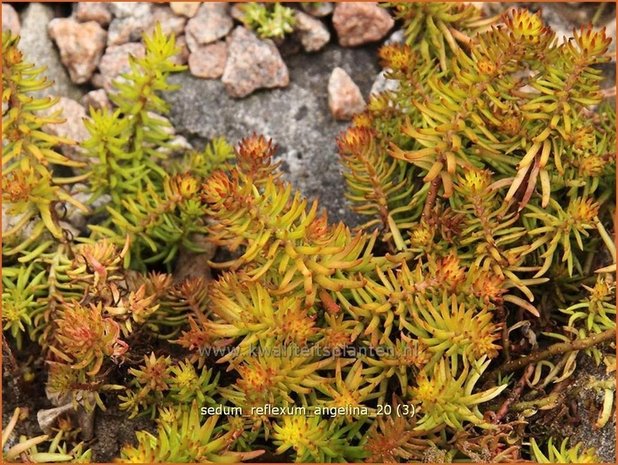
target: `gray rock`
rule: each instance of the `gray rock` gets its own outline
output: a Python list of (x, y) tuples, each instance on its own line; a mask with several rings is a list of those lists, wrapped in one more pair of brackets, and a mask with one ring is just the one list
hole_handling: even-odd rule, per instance
[(304, 13), (297, 11), (295, 15), (296, 19), (295, 32), (296, 32), (305, 51), (310, 52), (318, 51), (326, 45), (330, 40), (330, 33), (322, 21), (316, 19)]
[[(148, 3), (140, 2), (134, 3), (121, 2), (109, 4), (116, 17), (110, 24), (108, 34), (108, 45), (120, 45), (129, 42), (133, 42), (141, 40), (143, 33), (152, 25), (153, 19), (152, 12), (153, 6)], [(128, 3), (128, 8), (125, 3)]]
[(210, 79), (215, 79), (221, 77), (224, 71), (227, 58), (227, 44), (223, 41), (219, 41), (214, 43), (208, 44), (200, 47), (189, 56), (188, 62), (190, 71), (193, 76)]
[(233, 144), (254, 132), (272, 138), (279, 147), (277, 156), (283, 163), (286, 178), (310, 198), (320, 198), (322, 207), (328, 210), (331, 220), (343, 219), (351, 226), (361, 223), (356, 215), (349, 210), (344, 195), (344, 179), (341, 175), (336, 146), (336, 137), (346, 128), (346, 124), (333, 120), (329, 110), (325, 85), (333, 68), (338, 66), (354, 77), (363, 94), (367, 93), (378, 70), (375, 46), (361, 49), (342, 49), (330, 44), (321, 52), (309, 55), (301, 54), (288, 57), (287, 61), (291, 79), (288, 87), (256, 93), (242, 100), (231, 99), (224, 90), (224, 84), (217, 80), (202, 80), (185, 73), (173, 76), (170, 80), (181, 86), (178, 91), (166, 94), (172, 108), (170, 117), (179, 135), (183, 134), (197, 149), (213, 137), (223, 135)]
[(170, 2), (170, 6), (175, 14), (189, 18), (193, 17), (197, 12), (201, 4), (200, 2)]
[(81, 102), (85, 109), (88, 111), (90, 107), (99, 110), (105, 108), (111, 109), (112, 106), (106, 91), (103, 89), (99, 89), (88, 92), (82, 99)]
[(47, 26), (54, 17), (54, 12), (49, 6), (39, 3), (30, 3), (22, 14), (21, 38), (19, 47), (23, 52), (26, 60), (40, 67), (45, 67), (44, 75), (53, 82), (52, 86), (42, 91), (40, 95), (60, 95), (78, 100), (85, 93), (72, 82), (67, 71), (61, 62), (58, 51), (47, 32)]
[[(68, 203), (65, 204), (64, 215), (64, 219), (78, 230), (86, 232), (91, 213), (103, 210), (105, 206), (111, 202), (111, 195), (105, 194), (99, 197), (89, 205), (90, 211), (87, 213), (79, 209), (75, 205)], [(77, 183), (71, 186), (70, 193), (71, 197), (84, 205), (87, 205), (92, 195), (87, 185), (82, 183)], [(98, 160), (94, 158), (93, 162), (98, 162)]]
[(179, 51), (172, 59), (173, 62), (177, 64), (184, 65), (188, 64), (188, 59), (190, 55), (190, 51), (188, 47), (185, 34), (176, 38), (176, 46)]
[(399, 29), (391, 34), (388, 39), (383, 43), (387, 44), (403, 44), (405, 41), (405, 34), (403, 29)]
[(197, 50), (200, 45), (204, 45), (220, 39), (226, 36), (231, 30), (233, 26), (233, 22), (232, 18), (229, 14), (229, 4), (216, 2), (214, 3), (205, 3), (201, 5), (196, 15), (188, 21), (185, 31), (188, 46), (191, 51)]
[(388, 91), (395, 91), (399, 89), (399, 81), (392, 79), (387, 79), (385, 75), (386, 75), (387, 71), (383, 69), (378, 75), (375, 80), (371, 88), (370, 94), (373, 95)]
[(122, 74), (130, 71), (129, 59), (129, 55), (140, 57), (145, 56), (145, 47), (140, 43), (128, 43), (123, 45), (109, 46), (100, 61), (99, 67), (101, 74), (102, 87), (109, 93), (112, 89), (112, 84), (114, 80)]
[(81, 22), (94, 21), (105, 27), (107, 25), (112, 21), (112, 14), (110, 10), (110, 4), (101, 2), (79, 2), (74, 4), (74, 15), (75, 19)]
[(111, 2), (110, 7), (112, 14), (117, 18), (124, 18), (148, 15), (151, 11), (151, 4), (147, 2)]
[(242, 3), (235, 3), (231, 6), (230, 13), (233, 19), (234, 19), (241, 23), (242, 23), (244, 18), (244, 14), (242, 6)]
[(105, 46), (107, 33), (96, 21), (81, 23), (71, 18), (55, 18), (48, 24), (48, 32), (50, 36), (56, 43), (60, 51), (63, 64), (68, 68), (71, 80), (79, 85), (89, 81), (98, 64)]
[(147, 30), (150, 34), (154, 29), (157, 23), (159, 23), (163, 32), (167, 35), (173, 34), (178, 36), (184, 33), (184, 29), (187, 22), (187, 18), (175, 14), (169, 6), (161, 6), (155, 5), (153, 10), (151, 23)]
[(2, 3), (2, 30), (9, 30), (16, 34), (20, 34), (20, 23), (18, 14), (12, 6), (8, 4)]
[(229, 95), (235, 97), (245, 97), (257, 89), (264, 88), (284, 87), (288, 85), (289, 81), (288, 69), (283, 61), (275, 44), (270, 40), (261, 40), (252, 32), (239, 25), (230, 36), (228, 44), (228, 56), (222, 80)]
[(329, 78), (328, 85), (328, 101), (331, 112), (335, 119), (342, 120), (351, 120), (353, 116), (363, 111), (365, 107), (365, 102), (359, 88), (345, 71), (341, 67), (336, 67), (333, 71)]
[(380, 7), (377, 3), (371, 2), (364, 3), (354, 2), (348, 3), (337, 3), (333, 16), (333, 25), (336, 29), (340, 45), (348, 47), (352, 46), (356, 46), (380, 40), (384, 37), (394, 25), (394, 21), (386, 9)]

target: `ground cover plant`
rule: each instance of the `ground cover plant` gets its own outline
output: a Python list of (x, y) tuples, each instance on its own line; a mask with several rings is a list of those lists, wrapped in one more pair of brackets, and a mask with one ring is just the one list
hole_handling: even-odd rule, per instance
[[(4, 32), (2, 40), (3, 118), (2, 201), (11, 223), (3, 235), (2, 306), (4, 372), (15, 380), (2, 394), (15, 396), (36, 378), (44, 382), (48, 408), (37, 413), (45, 434), (29, 438), (15, 433), (24, 409), (16, 409), (2, 433), (3, 458), (9, 462), (95, 461), (89, 446), (97, 413), (114, 404), (129, 418), (148, 417), (156, 423), (127, 439), (116, 460), (123, 462), (235, 462), (244, 461), (355, 462), (473, 461), (597, 462), (595, 450), (552, 433), (552, 424), (573, 420), (572, 400), (585, 391), (598, 393), (594, 410), (598, 429), (612, 422), (615, 396), (615, 110), (603, 95), (599, 66), (609, 60), (606, 31), (588, 26), (574, 31), (571, 39), (562, 42), (538, 15), (520, 7), (488, 19), (472, 6), (441, 3), (389, 3), (404, 28), (404, 42), (384, 45), (378, 55), (393, 87), (373, 97), (337, 141), (351, 206), (368, 221), (356, 229), (329, 219), (317, 200), (307, 199), (282, 177), (274, 141), (252, 133), (235, 145), (215, 138), (201, 151), (178, 151), (170, 136), (166, 94), (175, 90), (167, 78), (185, 68), (175, 62), (177, 43), (158, 28), (144, 37), (145, 56), (131, 59), (131, 70), (114, 82), (113, 109), (89, 110), (89, 139), (80, 146), (88, 164), (60, 153), (59, 147), (75, 143), (44, 130), (63, 118), (50, 110), (55, 99), (36, 94), (49, 84), (19, 48), (19, 36)], [(209, 265), (212, 276), (176, 273), (179, 257), (188, 252)], [(77, 213), (89, 219), (87, 232), (75, 230), (66, 218)], [(599, 376), (576, 376), (583, 362), (598, 367)], [(254, 14), (283, 14), (278, 5)], [(86, 186), (86, 197), (75, 196), (77, 186)]]

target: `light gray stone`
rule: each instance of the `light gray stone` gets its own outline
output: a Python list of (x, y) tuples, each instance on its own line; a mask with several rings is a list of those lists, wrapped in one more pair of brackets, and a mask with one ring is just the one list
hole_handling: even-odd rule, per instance
[(152, 25), (153, 19), (153, 7), (150, 3), (140, 2), (133, 3), (127, 2), (110, 3), (111, 9), (115, 16), (109, 27), (108, 36), (108, 45), (120, 45), (129, 42), (133, 42), (140, 41), (144, 33)]
[(308, 52), (314, 52), (319, 50), (325, 46), (330, 40), (330, 34), (324, 23), (303, 12), (297, 11), (295, 15), (296, 18), (295, 31), (297, 33), (304, 50)]
[(181, 16), (188, 18), (195, 16), (202, 2), (170, 2), (170, 6), (174, 13)]
[(200, 45), (205, 45), (225, 37), (231, 30), (233, 26), (233, 22), (232, 18), (229, 14), (229, 4), (216, 2), (214, 3), (205, 3), (201, 5), (196, 15), (188, 21), (185, 31), (188, 46), (191, 51), (197, 50)]
[(304, 11), (312, 16), (317, 17), (324, 17), (332, 14), (334, 8), (332, 2), (301, 2), (301, 7)]
[(99, 89), (88, 92), (82, 99), (81, 102), (87, 112), (90, 107), (99, 110), (104, 108), (111, 109), (112, 106), (106, 91), (103, 89)]
[(175, 14), (169, 6), (163, 6), (155, 5), (153, 9), (151, 23), (147, 29), (147, 33), (151, 33), (154, 29), (157, 23), (161, 25), (162, 32), (167, 35), (173, 34), (177, 36), (184, 34), (184, 29), (187, 22), (187, 18)]
[(100, 61), (99, 68), (101, 73), (100, 84), (109, 93), (112, 89), (112, 84), (114, 80), (122, 74), (130, 71), (129, 56), (143, 57), (145, 54), (145, 47), (140, 43), (128, 43), (123, 45), (109, 46)]
[(59, 111), (61, 116), (65, 121), (59, 124), (48, 124), (43, 127), (45, 132), (64, 138), (72, 139), (76, 145), (60, 145), (60, 150), (66, 155), (72, 158), (78, 158), (80, 155), (80, 149), (79, 144), (89, 137), (89, 133), (84, 124), (84, 118), (86, 118), (86, 110), (79, 102), (69, 98), (64, 97), (60, 97), (59, 101), (52, 107), (45, 112), (49, 114)]
[(6, 3), (2, 3), (2, 30), (9, 30), (16, 34), (20, 34), (20, 23), (18, 14), (12, 6)]
[(334, 118), (340, 120), (351, 120), (354, 115), (363, 111), (365, 107), (365, 102), (359, 88), (345, 71), (341, 67), (336, 67), (330, 75), (328, 83), (328, 97), (329, 107)]
[(79, 2), (74, 4), (74, 15), (77, 20), (81, 22), (95, 21), (103, 26), (107, 26), (112, 21), (112, 14), (110, 10), (110, 4), (102, 2)]
[(188, 63), (191, 74), (197, 77), (211, 79), (215, 79), (222, 76), (225, 68), (227, 57), (227, 44), (223, 41), (219, 41), (214, 43), (208, 44), (200, 47), (189, 56)]

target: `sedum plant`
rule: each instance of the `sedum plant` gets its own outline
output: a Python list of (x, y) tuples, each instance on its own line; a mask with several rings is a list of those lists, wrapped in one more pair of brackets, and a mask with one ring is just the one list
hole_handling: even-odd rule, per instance
[[(106, 109), (92, 111), (92, 118), (87, 127), (91, 136), (84, 144), (88, 154), (98, 161), (90, 168), (90, 175), (94, 181), (91, 186), (92, 202), (108, 194), (112, 201), (105, 207), (110, 216), (102, 223), (91, 227), (94, 232), (113, 241), (119, 245), (123, 243), (127, 232), (133, 243), (130, 254), (126, 255), (127, 265), (133, 260), (133, 267), (144, 270), (146, 263), (164, 262), (169, 267), (181, 248), (185, 247), (192, 252), (202, 251), (194, 237), (205, 231), (201, 221), (205, 211), (197, 198), (198, 177), (188, 172), (168, 174), (161, 165), (172, 145), (172, 127), (164, 116), (170, 109), (161, 94), (176, 89), (168, 81), (169, 75), (187, 68), (173, 62), (178, 50), (173, 36), (166, 37), (159, 26), (151, 34), (144, 37), (145, 56), (141, 58), (130, 57), (131, 70), (116, 81), (111, 100), (118, 107), (113, 111)], [(214, 147), (222, 152), (227, 151), (225, 145), (220, 144)]]
[(275, 452), (280, 453), (292, 448), (296, 451), (297, 461), (308, 462), (336, 462), (357, 461), (365, 455), (361, 447), (348, 445), (346, 439), (354, 436), (354, 427), (339, 425), (335, 422), (328, 423), (316, 416), (311, 417), (301, 416), (285, 416), (274, 426), (273, 441), (278, 447)]
[[(607, 350), (597, 343), (613, 340), (615, 332), (613, 276), (616, 252), (610, 234), (615, 207), (614, 110), (602, 101), (600, 64), (609, 61), (606, 31), (583, 27), (573, 32), (573, 38), (560, 44), (538, 14), (516, 8), (494, 18), (483, 18), (476, 8), (457, 4), (391, 4), (404, 26), (404, 42), (384, 45), (379, 53), (386, 76), (396, 86), (373, 97), (338, 142), (348, 188), (348, 198), (356, 211), (368, 219), (361, 230), (377, 230), (389, 250), (413, 254), (400, 269), (383, 273), (360, 289), (337, 297), (356, 319), (369, 318), (373, 344), (385, 343), (402, 329), (418, 341), (411, 364), (416, 381), (411, 397), (424, 399), (420, 427), (460, 430), (466, 421), (493, 432), (506, 418), (516, 419), (510, 408), (512, 400), (504, 399), (493, 421), (479, 410), (469, 415), (474, 402), (463, 393), (467, 373), (493, 391), (485, 401), (511, 389), (519, 397), (523, 388), (501, 375), (527, 367), (533, 373), (528, 382), (537, 388), (565, 381), (573, 374), (580, 345), (600, 363)], [(468, 438), (452, 447), (437, 446), (448, 457), (502, 457), (486, 442)], [(403, 388), (411, 378), (372, 358), (372, 372), (386, 380), (395, 375)], [(503, 360), (488, 377), (468, 364), (486, 366), (496, 356)], [(532, 391), (522, 406), (546, 405), (542, 392)], [(519, 346), (511, 338), (520, 331), (530, 339)], [(535, 354), (535, 349), (557, 341), (563, 344)], [(461, 385), (460, 395), (440, 394)], [(448, 403), (446, 399), (464, 399), (465, 406)], [(484, 397), (479, 389), (472, 396)]]
[(37, 97), (36, 93), (49, 87), (51, 83), (41, 75), (42, 69), (28, 62), (19, 49), (19, 37), (5, 30), (2, 36), (2, 88), (3, 119), (2, 130), (3, 150), (2, 165), (3, 169), (2, 188), (3, 211), (14, 217), (14, 222), (3, 226), (4, 249), (2, 255), (13, 256), (25, 262), (52, 246), (54, 240), (66, 242), (66, 229), (61, 225), (56, 206), (62, 204), (70, 204), (84, 212), (88, 211), (87, 207), (70, 196), (64, 186), (71, 183), (77, 179), (54, 176), (54, 167), (81, 167), (83, 163), (66, 157), (55, 150), (57, 145), (75, 143), (70, 140), (51, 135), (43, 131), (45, 125), (62, 123), (62, 119), (58, 112), (51, 110), (59, 99), (51, 97)]
[[(40, 130), (61, 116), (42, 116), (54, 101), (30, 96), (46, 85), (19, 52), (17, 37), (3, 33), (3, 144), (3, 201), (14, 218), (3, 253), (3, 348), (9, 360), (31, 343), (42, 362), (48, 402), (89, 419), (112, 404), (129, 417), (149, 417), (156, 426), (124, 441), (117, 462), (236, 462), (259, 458), (298, 462), (387, 461), (587, 461), (593, 454), (547, 440), (547, 452), (538, 447), (531, 424), (563, 419), (561, 406), (583, 388), (603, 392), (597, 425), (602, 428), (612, 416), (614, 385), (594, 377), (571, 392), (567, 388), (583, 353), (615, 370), (610, 346), (615, 336), (615, 248), (613, 244), (615, 203), (615, 112), (602, 99), (599, 65), (608, 61), (606, 33), (584, 26), (561, 44), (539, 15), (521, 8), (487, 19), (471, 5), (432, 2), (389, 4), (405, 30), (403, 43), (383, 45), (378, 56), (394, 88), (374, 96), (337, 141), (351, 207), (367, 221), (356, 229), (329, 221), (318, 200), (308, 199), (282, 177), (273, 141), (254, 133), (233, 146), (217, 137), (200, 150), (184, 150), (172, 159), (173, 135), (164, 93), (174, 90), (167, 77), (184, 69), (173, 62), (177, 44), (158, 29), (144, 38), (146, 56), (131, 59), (131, 70), (114, 83), (113, 110), (91, 110), (86, 125), (91, 137), (80, 147), (91, 162), (87, 166), (55, 151), (68, 142)], [(58, 435), (45, 456), (34, 447), (48, 439), (35, 438), (8, 449), (12, 459), (90, 459), (89, 452)], [(286, 7), (251, 4), (242, 8), (260, 35), (283, 36), (293, 24)], [(64, 219), (63, 209), (75, 207), (89, 217), (88, 231), (76, 231)], [(68, 195), (76, 181), (85, 183), (90, 197), (84, 205)], [(177, 270), (187, 255), (210, 272)], [(79, 431), (65, 427), (62, 433), (74, 439)]]
[(264, 452), (257, 450), (251, 453), (232, 452), (227, 449), (234, 443), (234, 431), (224, 432), (221, 427), (217, 427), (218, 417), (212, 415), (202, 424), (197, 402), (195, 400), (190, 407), (180, 408), (168, 408), (161, 412), (156, 436), (146, 431), (141, 431), (136, 433), (138, 444), (134, 446), (125, 446), (121, 452), (121, 458), (123, 462), (132, 463), (159, 463), (163, 462), (184, 463), (200, 463), (204, 462), (231, 463), (236, 463), (259, 456)]
[[(173, 89), (166, 80), (169, 73), (182, 69), (170, 62), (176, 51), (173, 38), (164, 36), (157, 27), (151, 36), (145, 37), (146, 57), (132, 60), (132, 71), (115, 84), (117, 110), (91, 110), (87, 126), (92, 138), (83, 144), (83, 154), (96, 160), (88, 166), (55, 150), (75, 142), (47, 134), (44, 126), (62, 122), (61, 114), (48, 112), (57, 100), (33, 95), (49, 85), (37, 68), (27, 62), (18, 47), (18, 37), (3, 32), (3, 210), (9, 221), (3, 253), (3, 350), (15, 366), (13, 355), (32, 346), (34, 355), (45, 363), (45, 392), (51, 404), (90, 422), (96, 409), (104, 410), (108, 401), (126, 387), (113, 383), (133, 356), (131, 351), (140, 333), (151, 332), (163, 339), (176, 337), (196, 302), (203, 298), (202, 281), (193, 275), (175, 285), (170, 275), (146, 271), (142, 259), (171, 263), (181, 247), (192, 247), (192, 234), (205, 230), (197, 224), (204, 215), (198, 180), (229, 160), (231, 147), (218, 138), (202, 153), (184, 153), (177, 172), (169, 174), (160, 164), (170, 145), (169, 124), (154, 113), (167, 113), (167, 104), (159, 97), (161, 91)], [(11, 451), (11, 459), (45, 457), (45, 461), (68, 460), (67, 446), (56, 436), (47, 454), (33, 447), (47, 439), (47, 435)], [(173, 369), (175, 399), (192, 399), (194, 367), (189, 362)], [(73, 207), (88, 213), (96, 213), (100, 222), (88, 233), (77, 230), (63, 218), (67, 209)], [(85, 181), (92, 192), (90, 202), (107, 203), (106, 212), (82, 205), (69, 194), (72, 184)], [(32, 381), (34, 375), (26, 368), (18, 386)], [(65, 433), (73, 437), (80, 432), (69, 426)], [(87, 462), (91, 454), (74, 452)], [(170, 255), (168, 245), (175, 249)]]
[(283, 39), (285, 35), (293, 32), (296, 21), (295, 14), (293, 9), (285, 6), (278, 2), (273, 2), (272, 4), (254, 3), (247, 3), (239, 6), (242, 12), (242, 22), (248, 29), (253, 30), (262, 38), (271, 38), (277, 40)]
[(599, 460), (593, 448), (581, 451), (582, 444), (580, 443), (572, 447), (568, 446), (568, 439), (564, 439), (558, 449), (551, 438), (547, 441), (547, 454), (541, 449), (534, 438), (530, 438), (530, 446), (534, 460), (539, 463), (598, 463)]

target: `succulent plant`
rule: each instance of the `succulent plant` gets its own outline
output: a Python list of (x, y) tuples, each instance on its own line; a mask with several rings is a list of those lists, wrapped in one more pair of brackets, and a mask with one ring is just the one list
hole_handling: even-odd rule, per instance
[(260, 37), (265, 38), (282, 39), (285, 35), (293, 32), (296, 20), (294, 10), (285, 6), (278, 2), (273, 2), (272, 4), (254, 3), (245, 3), (240, 7), (243, 13), (242, 20), (243, 24), (248, 28), (256, 31)]
[(581, 451), (582, 445), (581, 443), (575, 445), (569, 448), (569, 439), (564, 439), (558, 448), (553, 442), (553, 438), (549, 439), (546, 445), (547, 454), (541, 449), (534, 438), (530, 438), (530, 442), (531, 452), (534, 460), (538, 463), (598, 463), (598, 458), (593, 448), (591, 448)]

